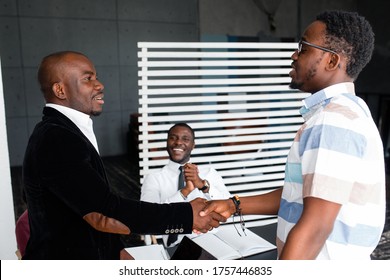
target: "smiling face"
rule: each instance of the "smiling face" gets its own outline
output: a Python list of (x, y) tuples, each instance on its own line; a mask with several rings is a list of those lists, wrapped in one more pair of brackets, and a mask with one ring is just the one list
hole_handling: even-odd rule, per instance
[(167, 143), (167, 151), (171, 160), (177, 163), (182, 164), (186, 163), (190, 160), (191, 153), (195, 146), (194, 139), (193, 135), (190, 129), (184, 126), (174, 126), (168, 134)]
[(103, 97), (104, 99), (103, 91), (104, 87), (102, 83), (98, 81), (95, 67), (89, 59), (83, 55), (76, 53), (68, 53), (61, 58), (52, 68), (55, 72), (56, 81), (52, 85), (52, 92), (55, 94), (48, 97), (48, 102), (50, 102), (68, 107), (92, 116), (96, 116), (101, 113), (104, 102)]

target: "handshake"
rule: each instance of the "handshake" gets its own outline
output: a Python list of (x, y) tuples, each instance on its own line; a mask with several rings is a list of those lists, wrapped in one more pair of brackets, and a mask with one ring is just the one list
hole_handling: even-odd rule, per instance
[(220, 223), (226, 221), (232, 214), (236, 212), (236, 208), (232, 199), (207, 201), (207, 200), (201, 198), (197, 198), (190, 202), (193, 212), (193, 231), (196, 233), (204, 233), (213, 229), (219, 227)]

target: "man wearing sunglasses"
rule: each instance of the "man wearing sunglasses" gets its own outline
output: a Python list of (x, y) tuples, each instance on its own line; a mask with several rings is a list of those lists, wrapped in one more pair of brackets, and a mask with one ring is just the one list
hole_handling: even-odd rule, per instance
[(365, 102), (355, 95), (354, 82), (361, 71), (371, 59), (374, 46), (374, 34), (370, 25), (364, 18), (355, 13), (339, 11), (327, 11), (318, 15), (315, 21), (308, 26), (299, 42), (298, 49), (292, 54), (291, 87), (313, 94), (303, 101), (303, 106), (300, 111), (305, 121), (297, 133), (287, 158), (284, 187), (263, 195), (239, 198), (241, 203), (230, 200), (209, 202), (204, 214), (214, 210), (228, 217), (237, 211), (237, 204), (242, 214), (278, 214), (277, 237), (278, 259), (370, 259), (370, 255), (379, 242), (385, 221), (385, 175), (383, 147), (379, 133)]

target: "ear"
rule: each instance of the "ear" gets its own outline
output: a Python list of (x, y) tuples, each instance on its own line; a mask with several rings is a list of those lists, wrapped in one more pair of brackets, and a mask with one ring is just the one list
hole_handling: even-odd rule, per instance
[(61, 83), (57, 82), (52, 85), (52, 90), (56, 97), (62, 100), (66, 99), (66, 95), (63, 90), (63, 87)]
[(330, 58), (328, 63), (328, 67), (326, 68), (331, 71), (336, 70), (336, 69), (341, 67), (340, 65), (341, 61), (340, 56), (336, 54), (330, 53)]
[(195, 139), (193, 145), (192, 143), (192, 147), (191, 152), (194, 148), (195, 150)]

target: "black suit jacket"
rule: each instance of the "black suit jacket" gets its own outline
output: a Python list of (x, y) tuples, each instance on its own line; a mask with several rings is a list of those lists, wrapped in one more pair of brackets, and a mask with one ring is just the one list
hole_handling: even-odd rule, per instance
[(71, 120), (53, 108), (45, 107), (43, 111), (44, 116), (41, 122), (37, 124), (29, 140), (25, 155), (23, 166), (23, 179), (29, 214), (30, 236), (24, 259), (118, 259), (120, 250), (124, 247), (120, 240), (120, 234), (128, 232), (158, 234), (163, 234), (170, 230), (177, 230), (187, 233), (192, 231), (193, 218), (190, 203), (157, 204), (125, 199), (117, 196), (111, 191), (106, 175), (102, 160), (92, 144)]

